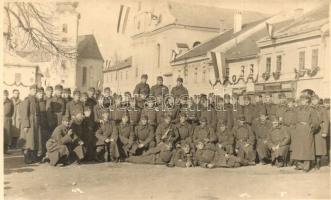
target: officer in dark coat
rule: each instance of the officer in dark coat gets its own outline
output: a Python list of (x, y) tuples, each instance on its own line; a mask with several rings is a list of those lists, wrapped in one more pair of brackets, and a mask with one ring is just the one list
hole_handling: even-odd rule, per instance
[(147, 81), (148, 77), (147, 74), (143, 74), (141, 77), (141, 82), (137, 84), (133, 92), (134, 95), (137, 101), (137, 106), (142, 109), (144, 107), (144, 103), (145, 99), (150, 93), (150, 88), (148, 83), (147, 85)]
[(38, 156), (45, 156), (46, 152), (46, 143), (50, 137), (51, 135), (51, 133), (49, 131), (49, 126), (47, 120), (46, 102), (44, 98), (44, 92), (43, 88), (38, 88), (36, 96), (37, 97), (37, 101), (39, 105), (40, 111), (40, 119), (39, 138), (39, 146), (41, 146), (41, 152), (38, 152)]
[(65, 105), (64, 99), (62, 97), (62, 93), (63, 89), (62, 85), (56, 85), (55, 88), (55, 93), (53, 97), (46, 102), (47, 116), (48, 116), (47, 119), (51, 128), (52, 129), (61, 124), (62, 120), (62, 117), (65, 113), (66, 108)]
[(256, 115), (255, 112), (255, 108), (253, 104), (251, 104), (251, 100), (249, 96), (246, 95), (242, 98), (244, 98), (243, 115), (244, 114), (246, 124), (251, 125), (252, 125), (253, 120), (254, 120)]
[(4, 126), (4, 138), (3, 136), (4, 142), (4, 152), (7, 153), (8, 147), (8, 146), (12, 145), (11, 144), (12, 135), (11, 137), (12, 129), (12, 118), (14, 111), (14, 106), (12, 101), (8, 98), (9, 92), (6, 90), (5, 89), (3, 93), (4, 95), (3, 105), (4, 111), (4, 116), (3, 120)]
[(75, 90), (73, 93), (73, 100), (67, 103), (66, 107), (66, 111), (65, 115), (70, 119), (71, 119), (71, 117), (76, 115), (78, 113), (83, 113), (84, 111), (83, 105), (81, 101), (80, 100), (80, 92), (79, 90)]
[(19, 142), (22, 147), (26, 164), (30, 164), (34, 162), (38, 161), (37, 154), (38, 151), (41, 151), (41, 146), (39, 146), (39, 139), (40, 117), (40, 110), (38, 102), (36, 98), (37, 86), (32, 84), (29, 91), (29, 96), (25, 98), (22, 104), (21, 114), (22, 122), (22, 129), (21, 136)]
[(232, 97), (232, 111), (231, 113), (233, 122), (233, 126), (232, 128), (236, 127), (238, 124), (238, 122), (239, 116), (244, 115), (244, 111), (243, 106), (239, 104), (238, 99), (239, 101), (239, 98), (237, 94), (233, 94)]
[(143, 115), (140, 120), (140, 123), (135, 127), (133, 144), (131, 149), (131, 153), (134, 155), (140, 155), (144, 152), (151, 148), (155, 147), (155, 139), (154, 128), (150, 126), (147, 122), (148, 121), (148, 117)]
[(188, 92), (187, 88), (183, 86), (183, 78), (179, 77), (177, 79), (177, 84), (176, 86), (172, 88), (171, 93), (171, 94), (176, 100), (182, 97), (188, 96), (189, 95)]
[(155, 97), (159, 96), (163, 96), (163, 97), (169, 94), (169, 90), (167, 86), (163, 85), (163, 78), (162, 76), (158, 76), (157, 79), (157, 84), (151, 87), (150, 94), (150, 95)]

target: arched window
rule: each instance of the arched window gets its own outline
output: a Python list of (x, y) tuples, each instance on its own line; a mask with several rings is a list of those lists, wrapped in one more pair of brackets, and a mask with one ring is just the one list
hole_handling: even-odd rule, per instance
[(200, 41), (196, 41), (194, 42), (192, 47), (194, 48), (196, 46), (201, 44), (201, 42)]

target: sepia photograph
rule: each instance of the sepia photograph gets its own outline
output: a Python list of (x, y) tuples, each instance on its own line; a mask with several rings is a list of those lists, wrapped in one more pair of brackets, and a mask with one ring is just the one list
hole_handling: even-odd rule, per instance
[(3, 100), (0, 130), (3, 147), (1, 153), (2, 183), (0, 200), (82, 200), (89, 199), (136, 200), (204, 200), (244, 199), (331, 199), (330, 186), (330, 106), (331, 82), (329, 25), (330, 21), (330, 0), (66, 0), (62, 1), (54, 0), (4, 0), (1, 15), (3, 36), (1, 40), (3, 48), (0, 58), (2, 65), (0, 69)]

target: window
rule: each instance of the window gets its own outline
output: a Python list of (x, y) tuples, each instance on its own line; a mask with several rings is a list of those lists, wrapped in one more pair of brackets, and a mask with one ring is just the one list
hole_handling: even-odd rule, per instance
[(137, 29), (140, 30), (140, 21), (138, 21), (137, 24)]
[(62, 27), (62, 32), (67, 33), (68, 31), (68, 25), (67, 24), (63, 24)]
[(83, 73), (82, 78), (82, 85), (85, 86), (87, 81), (87, 67), (83, 67), (82, 70), (83, 68), (82, 73)]
[(126, 71), (126, 80), (128, 80), (128, 71)]
[(281, 71), (282, 65), (282, 56), (280, 55), (279, 54), (276, 58), (276, 63), (277, 61), (276, 66), (276, 71), (279, 72)]
[(197, 83), (198, 81), (197, 82), (198, 78), (198, 73), (197, 68), (195, 68), (194, 77), (194, 83)]
[(120, 72), (120, 80), (122, 80), (122, 72)]
[(118, 78), (118, 74), (119, 73), (115, 72), (115, 80), (119, 79)]
[(62, 37), (62, 42), (66, 43), (68, 40), (65, 36), (63, 39)]
[(205, 82), (206, 80), (206, 72), (207, 71), (203, 70), (202, 75), (202, 81)]
[(266, 60), (266, 72), (270, 73), (271, 71), (271, 57), (267, 57)]
[(157, 67), (160, 68), (160, 61), (161, 57), (160, 59), (161, 53), (161, 49), (160, 44), (157, 44)]
[(225, 70), (225, 77), (229, 77), (230, 76), (230, 72), (229, 67), (226, 67)]
[(305, 51), (300, 51), (299, 54), (299, 69), (301, 70), (305, 68)]
[(21, 81), (21, 73), (15, 73), (15, 81), (16, 83), (20, 83)]
[(318, 49), (313, 49), (312, 52), (312, 60), (311, 67), (313, 68), (318, 67)]
[(137, 78), (138, 76), (138, 66), (136, 66), (136, 71), (135, 72)]
[(138, 11), (142, 10), (141, 9), (142, 2), (140, 0), (138, 3)]

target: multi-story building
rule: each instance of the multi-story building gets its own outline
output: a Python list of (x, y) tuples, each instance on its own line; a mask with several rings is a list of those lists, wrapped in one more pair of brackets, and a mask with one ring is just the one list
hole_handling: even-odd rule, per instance
[(330, 97), (329, 85), (330, 83), (329, 54), (329, 5), (322, 5), (322, 6), (310, 11), (285, 27), (276, 30), (272, 36), (261, 39), (257, 43), (260, 49), (259, 81), (255, 84), (255, 91), (271, 92), (275, 95), (278, 93), (285, 93), (287, 96), (298, 97), (301, 92), (309, 90), (317, 94), (322, 97)]
[[(233, 27), (234, 16), (235, 10), (212, 7), (167, 1), (155, 0), (157, 1), (141, 1), (138, 6), (137, 11), (134, 17), (134, 25), (132, 39), (132, 65), (129, 69), (129, 74), (133, 74), (133, 77), (128, 80), (132, 86), (131, 92), (134, 88), (134, 85), (139, 82), (141, 74), (145, 73), (149, 75), (149, 84), (153, 86), (156, 82), (156, 76), (162, 75), (164, 78), (164, 83), (169, 87), (175, 86), (177, 76), (175, 76), (174, 70), (170, 62), (175, 56), (181, 53), (181, 51), (186, 51), (223, 32)], [(240, 20), (244, 23), (248, 23), (265, 18), (267, 16), (261, 13), (244, 11)], [(113, 86), (109, 86), (115, 91)]]

